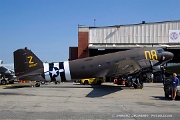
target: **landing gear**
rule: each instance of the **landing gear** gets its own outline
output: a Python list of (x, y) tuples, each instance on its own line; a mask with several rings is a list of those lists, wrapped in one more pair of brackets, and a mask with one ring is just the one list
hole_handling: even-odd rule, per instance
[(1, 85), (6, 85), (7, 83), (8, 82), (4, 79), (1, 80)]
[(131, 77), (127, 77), (127, 79), (125, 83), (125, 86), (128, 87), (132, 87), (133, 86), (133, 82), (132, 78), (133, 80), (132, 75)]
[(126, 81), (125, 84), (126, 87), (130, 87), (134, 84), (130, 81)]
[(137, 89), (142, 89), (143, 87), (142, 75), (140, 74), (136, 76), (136, 79), (133, 83), (134, 88)]
[(134, 81), (133, 85), (135, 89), (142, 89), (143, 87), (143, 82), (141, 81), (138, 80), (140, 79), (136, 79), (136, 81)]
[(40, 82), (36, 82), (35, 87), (40, 87)]
[(132, 86), (136, 89), (142, 89), (143, 87), (143, 76), (142, 78), (143, 74), (133, 74), (135, 75), (127, 76), (125, 77), (126, 81), (125, 82), (125, 86), (128, 87), (132, 87)]

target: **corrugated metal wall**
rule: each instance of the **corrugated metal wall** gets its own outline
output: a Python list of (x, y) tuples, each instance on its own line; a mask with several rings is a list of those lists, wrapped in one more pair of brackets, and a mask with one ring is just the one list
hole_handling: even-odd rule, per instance
[(129, 44), (141, 44), (141, 43), (145, 44), (149, 44), (168, 43), (169, 39), (169, 30), (180, 30), (180, 21), (173, 21), (169, 22), (152, 23), (144, 24), (127, 25), (119, 26), (106, 27), (90, 28), (89, 31), (89, 45), (90, 43), (105, 44), (111, 43), (118, 44), (124, 43)]

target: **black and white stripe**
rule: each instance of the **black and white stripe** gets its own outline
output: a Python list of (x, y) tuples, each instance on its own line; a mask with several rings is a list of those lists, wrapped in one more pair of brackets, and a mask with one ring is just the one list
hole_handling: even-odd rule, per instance
[[(67, 81), (71, 80), (71, 76), (69, 66), (69, 61), (64, 61), (66, 62), (51, 63), (46, 63), (42, 64), (44, 65), (44, 73), (46, 81), (64, 81), (69, 80)], [(56, 71), (55, 69), (56, 67)]]

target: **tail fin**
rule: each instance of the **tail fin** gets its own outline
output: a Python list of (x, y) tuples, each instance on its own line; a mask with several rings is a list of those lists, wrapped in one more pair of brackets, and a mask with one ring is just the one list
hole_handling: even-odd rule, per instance
[(14, 52), (14, 67), (15, 75), (20, 78), (21, 77), (25, 77), (43, 74), (44, 70), (43, 63), (32, 51), (26, 48), (22, 49), (19, 49), (15, 51)]

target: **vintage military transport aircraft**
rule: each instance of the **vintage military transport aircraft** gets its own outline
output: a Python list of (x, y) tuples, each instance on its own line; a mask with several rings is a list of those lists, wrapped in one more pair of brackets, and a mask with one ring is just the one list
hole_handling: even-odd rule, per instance
[(3, 85), (7, 85), (5, 84), (9, 83), (13, 84), (16, 77), (14, 73), (14, 64), (12, 63), (7, 64), (3, 64), (3, 62), (4, 61), (0, 60), (0, 84)]
[[(149, 47), (146, 47), (142, 48), (136, 48), (124, 51), (95, 56), (93, 57), (89, 57), (70, 61), (60, 62), (44, 63), (30, 50), (26, 48), (14, 51), (14, 65), (15, 75), (19, 78), (29, 80), (34, 80), (57, 81), (69, 81), (73, 79), (93, 78), (104, 77), (121, 77), (125, 75), (132, 75), (138, 77), (141, 73), (152, 72), (153, 70), (160, 69), (160, 66), (171, 60), (173, 58), (173, 54), (170, 52), (165, 51), (161, 48)], [(134, 83), (134, 88), (142, 88), (143, 86), (141, 79), (137, 79)]]

